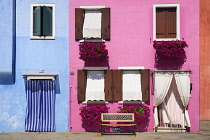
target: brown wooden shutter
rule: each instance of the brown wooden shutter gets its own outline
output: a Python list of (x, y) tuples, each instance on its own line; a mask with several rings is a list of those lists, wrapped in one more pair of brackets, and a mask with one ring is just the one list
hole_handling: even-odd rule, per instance
[(80, 40), (83, 39), (83, 30), (84, 16), (84, 9), (80, 8), (75, 8), (75, 38), (76, 40)]
[(165, 13), (166, 18), (165, 23), (166, 21), (166, 34), (165, 38), (176, 38), (176, 9), (175, 7), (173, 8), (167, 8), (167, 11), (165, 11), (166, 15)]
[(112, 70), (108, 70), (106, 71), (105, 72), (105, 101), (113, 101), (113, 97), (112, 86)]
[(101, 28), (102, 34), (102, 39), (106, 40), (110, 40), (110, 8), (103, 8), (101, 9), (102, 11), (102, 20), (101, 27), (102, 29)]
[(113, 70), (113, 101), (122, 101), (122, 70)]
[(82, 70), (78, 70), (78, 80), (77, 78), (78, 82), (78, 101), (82, 102), (85, 101), (86, 87), (86, 72)]
[(142, 101), (146, 102), (144, 101), (150, 101), (150, 70), (148, 69), (143, 69), (145, 70), (141, 70), (141, 83), (142, 97)]
[(156, 38), (176, 38), (176, 7), (171, 7), (173, 8), (157, 8), (156, 11)]
[(157, 8), (156, 11), (156, 38), (165, 38), (165, 15), (164, 8)]

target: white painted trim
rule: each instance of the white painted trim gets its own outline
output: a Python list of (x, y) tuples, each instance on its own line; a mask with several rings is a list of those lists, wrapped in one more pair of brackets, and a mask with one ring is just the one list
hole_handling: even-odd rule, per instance
[(85, 10), (100, 10), (101, 8), (105, 8), (105, 6), (80, 6), (80, 8), (83, 8)]
[(125, 70), (135, 70), (144, 69), (144, 66), (135, 66), (133, 67), (118, 67), (118, 69)]
[[(55, 39), (55, 4), (30, 4), (30, 39)], [(53, 11), (52, 9), (53, 12), (51, 13), (53, 14), (52, 17), (53, 18), (52, 23), (52, 29), (53, 27), (52, 32), (52, 36), (44, 36), (46, 37), (42, 36), (33, 36), (33, 7), (34, 7), (37, 6), (45, 6), (52, 7)]]
[(108, 104), (108, 102), (104, 101), (86, 101), (82, 102), (82, 104)]
[(108, 67), (83, 67), (83, 70), (108, 70)]
[(47, 74), (41, 73), (43, 74), (23, 74), (24, 78), (25, 76), (27, 80), (31, 80), (44, 79), (42, 80), (46, 79), (50, 79), (54, 81), (55, 79), (56, 81), (56, 76), (58, 76), (58, 74)]
[(143, 104), (145, 103), (139, 100), (135, 100), (137, 101), (131, 100), (133, 101), (118, 101), (118, 104)]
[[(153, 7), (153, 40), (160, 41), (169, 41), (176, 40), (180, 40), (180, 4), (154, 4)], [(156, 8), (160, 8), (163, 7), (175, 7), (177, 8), (176, 15), (176, 23), (177, 21), (176, 25), (176, 29), (177, 37), (175, 38), (164, 38), (160, 39), (162, 38), (157, 39), (156, 36)]]

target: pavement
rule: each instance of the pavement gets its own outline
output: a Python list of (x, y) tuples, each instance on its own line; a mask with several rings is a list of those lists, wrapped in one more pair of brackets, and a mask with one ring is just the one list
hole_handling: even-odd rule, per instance
[(200, 126), (200, 132), (138, 132), (136, 136), (132, 135), (104, 135), (102, 137), (100, 133), (86, 132), (30, 132), (10, 133), (0, 133), (0, 140), (210, 140), (210, 120), (208, 121), (201, 121)]

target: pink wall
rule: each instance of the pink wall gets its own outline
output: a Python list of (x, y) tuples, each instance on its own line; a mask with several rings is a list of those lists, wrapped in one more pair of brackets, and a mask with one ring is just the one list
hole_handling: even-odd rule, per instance
[[(79, 59), (79, 47), (78, 49), (79, 42), (75, 41), (75, 8), (82, 6), (104, 5), (111, 8), (111, 41), (106, 41), (106, 45), (109, 52), (109, 63), (110, 69), (116, 69), (120, 66), (143, 66), (148, 69), (155, 70), (154, 63), (154, 57), (155, 51), (153, 48), (153, 42), (149, 40), (153, 38), (153, 4), (180, 4), (181, 22), (181, 36), (187, 43), (189, 47), (185, 49), (187, 56), (187, 60), (184, 64), (182, 69), (192, 70), (191, 81), (193, 84), (192, 96), (190, 99), (189, 109), (189, 113), (191, 121), (191, 131), (199, 131), (199, 19), (199, 0), (194, 0), (190, 2), (181, 0), (173, 0), (173, 2), (170, 0), (140, 0), (136, 1), (124, 0), (116, 0), (112, 1), (108, 0), (70, 0), (70, 67), (70, 71), (74, 71), (74, 75), (70, 75), (70, 85), (71, 89), (70, 94), (70, 106), (69, 131), (85, 131), (81, 126), (81, 118), (79, 115), (79, 108), (84, 105), (77, 103), (77, 70), (84, 68), (84, 62)], [(116, 112), (118, 108), (118, 103), (108, 104), (110, 108), (110, 112)], [(151, 116), (148, 131), (153, 131), (153, 111), (151, 111)], [(153, 103), (153, 95), (151, 95), (150, 109), (152, 109)]]

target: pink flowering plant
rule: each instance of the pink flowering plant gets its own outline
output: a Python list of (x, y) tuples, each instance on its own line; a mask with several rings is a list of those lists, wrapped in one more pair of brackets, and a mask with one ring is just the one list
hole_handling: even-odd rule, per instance
[(96, 42), (84, 41), (79, 44), (80, 55), (80, 59), (84, 60), (86, 62), (99, 62), (106, 61), (108, 58), (108, 50), (106, 48), (105, 42)]
[(153, 47), (156, 49), (156, 56), (164, 56), (169, 58), (174, 57), (184, 57), (186, 56), (184, 48), (188, 47), (188, 46), (185, 41), (175, 40), (177, 41), (154, 41)]
[(102, 105), (96, 105), (94, 106), (84, 106), (80, 108), (80, 112), (81, 110), (80, 114), (82, 119), (83, 125), (85, 127), (100, 126), (101, 118), (101, 113), (108, 113), (108, 109), (110, 109), (106, 106)]
[(132, 106), (127, 105), (127, 106), (120, 107), (120, 111), (117, 112), (121, 113), (134, 113), (135, 120), (136, 124), (140, 125), (143, 124), (148, 123), (150, 115), (150, 111), (149, 107), (143, 104), (141, 105), (132, 105), (134, 106), (130, 105)]

